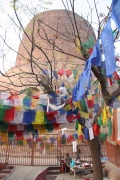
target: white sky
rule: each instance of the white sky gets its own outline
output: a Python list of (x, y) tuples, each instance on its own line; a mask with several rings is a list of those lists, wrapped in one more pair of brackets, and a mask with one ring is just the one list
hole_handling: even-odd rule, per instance
[[(5, 30), (7, 33), (7, 43), (11, 46), (17, 51), (18, 49), (19, 43), (19, 39), (14, 30), (15, 28), (15, 27), (8, 17), (8, 15), (9, 15), (13, 17), (14, 17), (14, 15), (13, 8), (10, 7), (9, 0), (1, 0), (0, 3), (0, 18), (1, 16), (0, 23), (0, 36), (4, 37), (5, 35)], [(6, 50), (8, 51), (3, 50), (6, 48), (3, 45), (1, 38), (0, 41), (0, 69), (3, 69), (2, 65), (3, 59), (2, 57), (1, 59), (2, 54), (7, 52), (7, 54), (5, 57), (5, 66), (8, 70), (11, 66), (14, 66), (14, 63), (16, 59), (16, 54), (15, 52)], [(90, 7), (88, 5), (87, 0), (75, 0), (75, 12), (80, 15), (82, 14), (85, 18), (87, 16), (89, 11), (90, 11)], [(107, 6), (110, 7), (112, 0), (99, 0), (99, 2), (97, 6), (98, 8), (99, 13), (102, 13), (107, 14), (108, 11)], [(64, 7), (62, 3), (62, 0), (52, 0), (52, 5), (49, 6), (49, 9), (64, 9)], [(20, 0), (22, 3), (27, 4), (28, 4), (29, 8), (31, 8), (31, 2), (33, 2), (33, 7), (36, 8), (36, 7), (38, 8), (41, 0)], [(30, 20), (30, 18), (27, 18), (25, 14), (22, 11), (21, 14), (22, 19), (23, 17), (23, 22), (25, 26), (27, 25)], [(94, 6), (94, 0), (88, 0), (92, 9)], [(92, 19), (96, 23), (97, 23), (97, 19), (94, 11)], [(47, 3), (50, 0), (46, 0)], [(94, 23), (94, 27), (96, 27), (95, 25)], [(65, 3), (66, 0), (64, 0)], [(7, 12), (8, 14), (7, 16)]]

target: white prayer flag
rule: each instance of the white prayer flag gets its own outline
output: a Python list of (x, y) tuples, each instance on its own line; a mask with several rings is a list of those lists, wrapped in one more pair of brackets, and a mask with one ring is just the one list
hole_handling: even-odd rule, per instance
[(1, 95), (1, 99), (8, 99), (10, 95), (10, 94), (6, 92), (2, 92)]
[(12, 123), (17, 124), (21, 124), (22, 123), (24, 111), (15, 111), (14, 119)]
[(93, 128), (91, 127), (89, 127), (89, 134), (90, 140), (94, 139)]

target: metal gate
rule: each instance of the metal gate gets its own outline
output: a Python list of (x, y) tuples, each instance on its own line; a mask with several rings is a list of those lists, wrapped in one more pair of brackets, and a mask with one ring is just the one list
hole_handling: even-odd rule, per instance
[(48, 134), (50, 135), (43, 135), (36, 139), (34, 138), (26, 140), (20, 141), (13, 141), (8, 144), (7, 143), (5, 144), (0, 145), (0, 161), (3, 162), (7, 161), (8, 158), (8, 164), (23, 165), (41, 166), (39, 165), (48, 166), (55, 166), (59, 164), (57, 157), (58, 159), (58, 135), (56, 134), (52, 134), (54, 135)]

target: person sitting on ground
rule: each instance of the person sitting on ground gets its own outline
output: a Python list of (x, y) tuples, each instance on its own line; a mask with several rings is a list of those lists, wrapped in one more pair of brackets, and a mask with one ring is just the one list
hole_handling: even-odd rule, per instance
[(70, 153), (66, 153), (64, 158), (64, 162), (69, 165), (70, 165), (70, 164), (72, 161), (72, 159), (70, 155), (68, 154)]

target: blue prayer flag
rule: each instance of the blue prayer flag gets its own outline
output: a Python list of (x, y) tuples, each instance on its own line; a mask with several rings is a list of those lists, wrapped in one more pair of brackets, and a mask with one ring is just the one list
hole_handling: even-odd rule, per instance
[(88, 59), (86, 63), (85, 68), (78, 81), (72, 92), (72, 100), (74, 101), (78, 101), (82, 99), (85, 93), (90, 86), (90, 79), (91, 65), (91, 59)]
[(75, 86), (72, 91), (72, 101), (76, 102), (77, 101), (76, 97), (77, 93), (77, 86)]
[(88, 128), (84, 127), (86, 128), (83, 128), (84, 139), (85, 138), (87, 140), (89, 140), (89, 132)]
[(101, 60), (100, 49), (99, 40), (98, 40), (94, 47), (93, 51), (90, 57), (91, 61), (92, 64), (96, 66), (100, 66), (101, 64)]
[(63, 109), (58, 110), (59, 114), (62, 115), (66, 113), (66, 110), (62, 108)]
[(85, 94), (86, 82), (86, 71), (83, 71), (83, 72), (78, 82), (77, 87), (77, 92), (76, 97), (77, 101), (81, 100), (81, 97)]
[(45, 75), (49, 75), (49, 74), (48, 70), (44, 69), (40, 69), (42, 70), (42, 74)]
[(35, 119), (36, 112), (33, 110), (28, 110), (24, 112), (23, 119), (22, 123), (25, 124), (31, 124)]
[(31, 107), (31, 98), (27, 99), (29, 98), (24, 98), (23, 101), (23, 106)]
[(112, 31), (111, 24), (111, 20), (109, 19), (101, 35), (101, 38), (103, 50), (105, 57), (105, 62), (106, 74), (107, 76), (111, 75), (115, 70), (116, 72), (116, 64), (115, 60), (114, 47), (114, 41)]
[(120, 31), (120, 0), (113, 0), (112, 3), (112, 14), (113, 16), (117, 26)]

